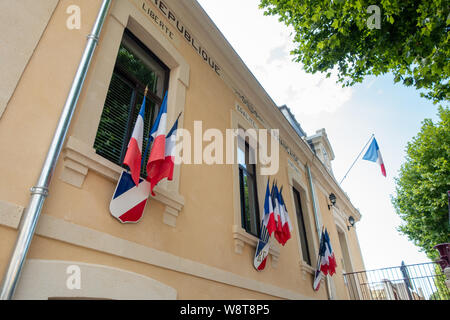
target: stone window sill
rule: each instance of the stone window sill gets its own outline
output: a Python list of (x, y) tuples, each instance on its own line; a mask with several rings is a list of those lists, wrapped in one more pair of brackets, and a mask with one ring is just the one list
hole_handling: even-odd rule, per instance
[[(315, 270), (312, 266), (308, 265), (305, 261), (301, 260), (300, 262), (299, 260), (299, 265), (302, 275), (303, 280), (306, 280), (307, 276), (307, 274), (311, 274), (313, 277), (314, 280)], [(325, 277), (322, 277), (321, 282), (321, 284), (323, 284), (325, 280)]]
[[(122, 171), (121, 167), (115, 164), (95, 153), (94, 149), (83, 142), (70, 135), (63, 151), (63, 170), (61, 174), (60, 179), (67, 183), (81, 189), (89, 170), (93, 171), (113, 182), (117, 182)], [(175, 227), (177, 218), (184, 205), (184, 197), (177, 193), (170, 192), (160, 186), (156, 186), (154, 190), (156, 195), (155, 197), (149, 196), (153, 199), (160, 202), (165, 205), (165, 210), (163, 216), (163, 222), (168, 225)]]

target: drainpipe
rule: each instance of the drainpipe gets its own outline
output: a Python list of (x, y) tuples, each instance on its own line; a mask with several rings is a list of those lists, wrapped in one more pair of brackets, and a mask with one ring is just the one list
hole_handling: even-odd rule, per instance
[(85, 48), (60, 117), (59, 121), (38, 179), (36, 185), (30, 189), (31, 195), (29, 202), (20, 225), (16, 242), (9, 263), (7, 270), (4, 276), (1, 288), (0, 295), (1, 300), (11, 300), (19, 280), (21, 271), (25, 261), (45, 199), (48, 195), (48, 188), (66, 136), (76, 105), (78, 101), (88, 69), (98, 42), (100, 33), (108, 12), (112, 0), (103, 0), (95, 22), (91, 32), (87, 37), (87, 43)]
[[(322, 222), (322, 226), (320, 226), (319, 221), (317, 206), (316, 199), (315, 191), (312, 179), (312, 176), (309, 165), (306, 165), (306, 167), (311, 193), (311, 199), (312, 197), (314, 216), (315, 216), (316, 228), (319, 240), (319, 244), (320, 246), (320, 241), (323, 223)], [(330, 299), (332, 299), (332, 295), (330, 285), (330, 281), (328, 275), (326, 277), (328, 295)]]
[(319, 243), (320, 243), (321, 231), (321, 227), (319, 223), (319, 219), (317, 209), (316, 199), (315, 190), (313, 184), (312, 177), (309, 165), (306, 165), (307, 172), (308, 176), (309, 184), (311, 192), (311, 196), (313, 205), (313, 209), (314, 213), (315, 221), (316, 228), (319, 239)]

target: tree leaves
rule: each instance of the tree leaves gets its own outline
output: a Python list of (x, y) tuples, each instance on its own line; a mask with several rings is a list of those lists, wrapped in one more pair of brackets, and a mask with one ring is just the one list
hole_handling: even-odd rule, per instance
[[(338, 73), (338, 81), (347, 86), (360, 82), (368, 75), (380, 75), (392, 71), (396, 81), (422, 90), (420, 95), (435, 102), (450, 101), (450, 55), (449, 34), (450, 0), (374, 0), (340, 0), (328, 1), (294, 0), (261, 0), (260, 5), (266, 15), (277, 15), (280, 21), (294, 28), (296, 34), (294, 38), (297, 48), (292, 53), (297, 61), (303, 64), (308, 73), (327, 72), (337, 67)], [(381, 29), (369, 28), (367, 24), (368, 20), (373, 14), (366, 9), (373, 4), (380, 8)]]
[(439, 107), (440, 122), (435, 124), (429, 119), (423, 120), (421, 131), (407, 145), (407, 152), (406, 161), (401, 167), (398, 178), (396, 178), (396, 196), (391, 199), (397, 213), (405, 223), (398, 229), (418, 246), (422, 248), (432, 260), (437, 257), (437, 251), (433, 249), (434, 245), (450, 241), (447, 192), (450, 188), (450, 109)]

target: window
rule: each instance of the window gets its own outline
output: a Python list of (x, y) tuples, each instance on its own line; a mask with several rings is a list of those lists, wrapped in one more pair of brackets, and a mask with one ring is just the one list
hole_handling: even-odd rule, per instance
[(299, 231), (299, 235), (302, 253), (303, 259), (307, 264), (311, 266), (311, 260), (309, 250), (308, 242), (306, 233), (305, 222), (302, 210), (301, 199), (300, 194), (294, 187), (293, 190), (295, 205), (297, 219)]
[[(124, 33), (117, 57), (95, 140), (94, 145), (96, 153), (121, 166), (125, 155), (130, 137), (142, 103), (145, 87), (149, 86), (146, 101), (146, 110), (144, 122), (143, 154), (147, 145), (149, 132), (161, 105), (163, 97), (168, 86), (169, 70), (157, 57), (130, 32), (126, 29)], [(146, 175), (144, 165), (142, 175)], [(144, 164), (150, 155), (147, 154)]]
[(256, 167), (254, 159), (254, 150), (249, 146), (248, 142), (239, 137), (238, 150), (239, 173), (240, 193), (242, 223), (242, 227), (247, 232), (259, 238), (260, 226), (260, 220), (256, 182)]

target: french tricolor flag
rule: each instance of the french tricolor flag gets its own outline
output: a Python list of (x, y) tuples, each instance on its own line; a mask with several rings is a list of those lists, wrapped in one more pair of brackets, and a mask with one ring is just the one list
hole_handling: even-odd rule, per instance
[(283, 227), (287, 222), (284, 215), (283, 208), (281, 204), (281, 199), (279, 191), (277, 186), (275, 184), (274, 198), (275, 196), (275, 212), (278, 212), (279, 216), (277, 223), (277, 229), (275, 232), (275, 237), (278, 242), (283, 245), (285, 244), (285, 236)]
[(143, 133), (144, 129), (145, 105), (145, 95), (141, 106), (140, 111), (135, 124), (132, 135), (130, 139), (125, 157), (123, 163), (130, 168), (131, 176), (136, 186), (139, 184), (139, 180), (141, 168), (142, 154)]
[(140, 178), (142, 155), (142, 147), (144, 126), (145, 106), (145, 101), (146, 89), (144, 94), (144, 98), (133, 131), (123, 163), (127, 165), (130, 169), (130, 173), (122, 171), (114, 193), (110, 203), (110, 213), (122, 223), (137, 223), (142, 217), (150, 191), (150, 184), (145, 180)]
[(169, 132), (165, 140), (165, 156), (164, 160), (159, 162), (154, 168), (154, 173), (152, 176), (151, 180), (152, 190), (153, 186), (166, 177), (170, 181), (172, 181), (175, 161), (176, 140), (177, 134), (178, 120), (181, 114), (180, 114)]
[(383, 160), (380, 152), (379, 147), (375, 138), (373, 138), (372, 142), (367, 151), (363, 157), (364, 160), (366, 160), (378, 163), (380, 165), (382, 174), (386, 177), (386, 172)]
[(254, 267), (259, 271), (263, 270), (265, 267), (270, 248), (269, 238), (271, 234), (275, 228), (275, 222), (273, 212), (272, 198), (270, 193), (269, 186), (269, 180), (267, 183), (265, 199), (264, 204), (264, 215), (262, 219), (260, 237), (256, 248), (254, 260)]
[(275, 183), (272, 186), (272, 197), (273, 201), (275, 226), (274, 235), (280, 244), (282, 241), (280, 237), (281, 236), (283, 231), (282, 229), (283, 223), (281, 214), (281, 210), (278, 193), (278, 189)]
[(264, 218), (263, 223), (267, 229), (270, 237), (276, 230), (276, 225), (275, 216), (272, 198), (271, 194), (269, 190), (269, 181), (266, 189), (266, 193), (264, 207)]
[(291, 221), (290, 220), (288, 212), (282, 194), (282, 187), (279, 193), (279, 198), (282, 215), (283, 217), (284, 215), (284, 221), (282, 227), (282, 238), (283, 242), (281, 244), (284, 246), (287, 241), (291, 238), (291, 231), (293, 230)]
[(137, 223), (142, 217), (150, 192), (150, 183), (140, 178), (138, 185), (135, 185), (131, 175), (123, 170), (110, 203), (110, 214), (123, 223)]
[(149, 181), (151, 185), (151, 192), (154, 197), (155, 195), (153, 190), (156, 185), (161, 179), (159, 179), (160, 175), (161, 167), (165, 161), (166, 155), (166, 138), (167, 116), (167, 91), (160, 109), (156, 120), (150, 132), (150, 138), (153, 142), (152, 147), (148, 161), (147, 166), (147, 181)]
[(320, 284), (321, 279), (323, 275), (325, 276), (329, 274), (331, 277), (336, 271), (336, 259), (333, 251), (331, 246), (331, 242), (326, 228), (322, 231), (321, 235), (319, 248), (319, 252), (313, 285), (315, 291), (319, 290)]

